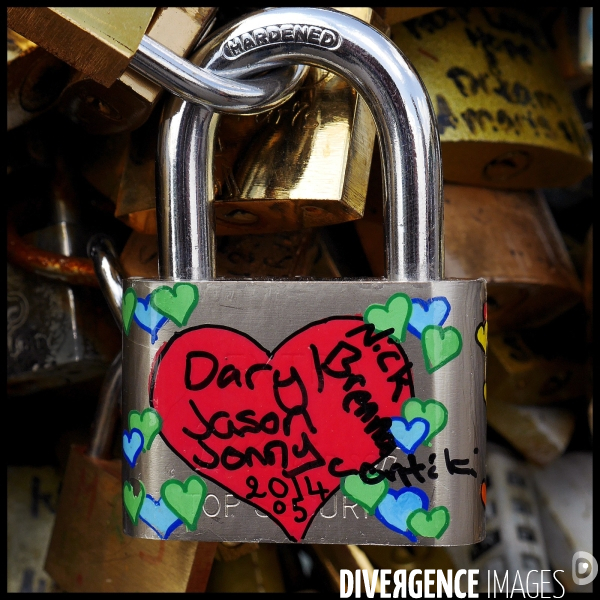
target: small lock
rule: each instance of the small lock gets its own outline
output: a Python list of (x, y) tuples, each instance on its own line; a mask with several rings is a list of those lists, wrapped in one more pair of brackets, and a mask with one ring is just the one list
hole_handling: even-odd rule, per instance
[[(213, 73), (198, 69), (180, 57), (192, 50), (195, 44), (214, 22), (214, 8), (167, 7), (159, 10), (146, 7), (53, 7), (9, 7), (7, 13), (9, 27), (80, 71), (84, 76), (72, 79), (73, 88), (65, 97), (61, 107), (74, 121), (84, 126), (91, 133), (110, 133), (136, 128), (146, 120), (163, 87), (192, 102), (200, 102), (226, 112), (240, 113), (255, 105), (263, 105), (270, 94), (277, 96), (285, 88), (290, 95), (303, 79), (307, 69), (299, 66), (283, 77), (279, 73), (269, 74), (256, 85), (222, 78), (218, 81)], [(85, 83), (86, 76), (98, 85), (111, 90)]]
[[(89, 133), (94, 134), (108, 134), (138, 129), (149, 117), (161, 96), (163, 88), (142, 76), (129, 66), (108, 89), (83, 73), (78, 74), (65, 89), (60, 101), (60, 110)], [(213, 25), (217, 9), (213, 7), (162, 7), (157, 9), (145, 34), (180, 56), (186, 56)]]
[(108, 87), (122, 74), (136, 51), (149, 24), (156, 10), (154, 7), (111, 7), (105, 8), (71, 7), (9, 7), (7, 13), (10, 27), (77, 69), (83, 72), (101, 84)]
[[(53, 102), (60, 95), (60, 111), (91, 134), (108, 134), (136, 129), (146, 121), (160, 97), (163, 88), (147, 79), (128, 66), (145, 33), (180, 57), (190, 53), (199, 40), (214, 24), (216, 7), (106, 8), (83, 8), (13, 7), (8, 9), (8, 18), (18, 31), (38, 44), (36, 62), (32, 68), (27, 63), (18, 69), (12, 66), (12, 80), (21, 73), (27, 78), (20, 96), (21, 111), (11, 103), (11, 122), (23, 122), (31, 111), (28, 105)], [(39, 85), (27, 94), (27, 84), (33, 82)], [(77, 69), (78, 73), (72, 74), (67, 64)]]
[(123, 521), (129, 536), (169, 539), (399, 545), (462, 545), (484, 539), (486, 282), (443, 280), (442, 184), (439, 142), (433, 110), (422, 82), (396, 46), (369, 25), (332, 10), (308, 8), (261, 10), (221, 31), (203, 47), (201, 65), (234, 76), (292, 62), (312, 64), (345, 76), (367, 102), (377, 125), (384, 163), (387, 279), (335, 280), (215, 280), (212, 163), (217, 113), (174, 99), (165, 109), (159, 137), (158, 186), (159, 280), (132, 278), (123, 281), (123, 356), (124, 482), (139, 491)]

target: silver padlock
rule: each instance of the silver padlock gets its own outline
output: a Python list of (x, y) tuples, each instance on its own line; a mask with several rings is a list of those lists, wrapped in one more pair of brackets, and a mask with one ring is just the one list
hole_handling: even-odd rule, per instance
[(212, 159), (218, 113), (175, 99), (165, 109), (159, 140), (158, 176), (159, 280), (131, 278), (124, 281), (123, 312), (123, 478), (128, 491), (123, 528), (128, 535), (161, 539), (404, 545), (462, 545), (484, 539), (486, 282), (443, 280), (442, 181), (438, 132), (431, 103), (418, 75), (391, 41), (366, 23), (329, 9), (279, 9), (262, 10), (220, 31), (193, 59), (196, 64), (236, 78), (289, 62), (317, 65), (345, 77), (364, 96), (376, 121), (383, 156), (385, 189), (387, 279), (337, 280), (215, 280)]

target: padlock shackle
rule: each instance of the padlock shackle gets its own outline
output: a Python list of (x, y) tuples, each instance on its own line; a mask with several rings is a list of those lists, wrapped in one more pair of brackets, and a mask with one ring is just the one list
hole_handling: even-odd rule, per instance
[(107, 370), (101, 387), (91, 435), (90, 444), (86, 454), (92, 458), (109, 459), (116, 425), (119, 414), (119, 407), (121, 403), (122, 385), (122, 352), (119, 352)]
[(217, 111), (234, 114), (249, 114), (255, 105), (260, 112), (269, 109), (270, 102), (277, 106), (282, 95), (292, 94), (300, 85), (308, 72), (307, 67), (296, 65), (281, 68), (246, 82), (221, 76), (209, 70), (199, 67), (192, 62), (180, 56), (148, 36), (144, 35), (136, 53), (130, 63), (130, 67), (173, 94), (189, 102), (203, 105)]
[[(360, 92), (368, 105), (376, 123), (383, 160), (385, 246), (387, 279), (397, 281), (421, 281), (443, 279), (443, 212), (441, 154), (435, 114), (425, 87), (412, 65), (388, 38), (371, 26), (353, 17), (330, 9), (314, 8), (278, 8), (263, 10), (245, 17), (211, 38), (192, 60), (219, 73), (243, 77), (281, 64), (302, 63), (327, 69), (343, 77)], [(215, 132), (219, 116), (207, 108), (193, 106), (179, 99), (172, 99), (165, 109), (159, 137), (159, 164), (157, 170), (157, 208), (159, 243), (159, 269), (161, 277), (167, 279), (213, 279), (215, 274), (213, 205), (214, 189), (212, 176)]]

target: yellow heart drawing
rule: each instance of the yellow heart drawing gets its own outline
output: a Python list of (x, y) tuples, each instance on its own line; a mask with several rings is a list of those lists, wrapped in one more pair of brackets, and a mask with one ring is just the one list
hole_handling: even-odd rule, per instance
[(476, 331), (476, 339), (478, 343), (485, 353), (487, 352), (487, 339), (488, 325), (487, 320), (479, 325)]

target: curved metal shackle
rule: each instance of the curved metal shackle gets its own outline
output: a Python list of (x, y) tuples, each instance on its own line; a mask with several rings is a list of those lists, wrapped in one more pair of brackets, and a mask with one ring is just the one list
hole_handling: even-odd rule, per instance
[(282, 67), (278, 65), (276, 71), (267, 73), (250, 81), (242, 81), (221, 76), (209, 70), (197, 66), (191, 61), (181, 57), (148, 36), (144, 35), (137, 51), (129, 65), (150, 80), (183, 99), (195, 104), (200, 104), (224, 113), (246, 114), (256, 105), (262, 110), (268, 109), (270, 102), (275, 99), (275, 104), (279, 104), (279, 98), (295, 91), (306, 75), (308, 69), (303, 66)]
[[(122, 351), (120, 351), (111, 364), (106, 373), (102, 384), (92, 430), (90, 443), (87, 454), (93, 458), (109, 458), (116, 423), (121, 402), (122, 382)], [(112, 314), (120, 330), (123, 330), (122, 316), (123, 285), (124, 271), (111, 239), (107, 235), (100, 233), (93, 236), (88, 242), (88, 254), (92, 260), (101, 290)]]
[(93, 235), (88, 242), (87, 247), (88, 255), (92, 260), (94, 268), (101, 290), (110, 310), (121, 332), (123, 328), (122, 319), (123, 280), (125, 275), (117, 253), (110, 237), (102, 233)]
[[(229, 76), (246, 77), (281, 64), (302, 63), (324, 68), (343, 76), (366, 100), (376, 123), (383, 160), (385, 239), (387, 278), (396, 281), (423, 281), (443, 278), (443, 231), (442, 176), (439, 140), (434, 111), (424, 85), (410, 63), (388, 38), (363, 21), (331, 9), (313, 8), (276, 8), (263, 10), (240, 19), (208, 40), (193, 61), (211, 70)], [(213, 279), (215, 274), (213, 204), (214, 194), (212, 171), (215, 131), (219, 116), (208, 109), (172, 99), (165, 109), (159, 137), (159, 156), (157, 174), (157, 196), (160, 276), (166, 279)]]

